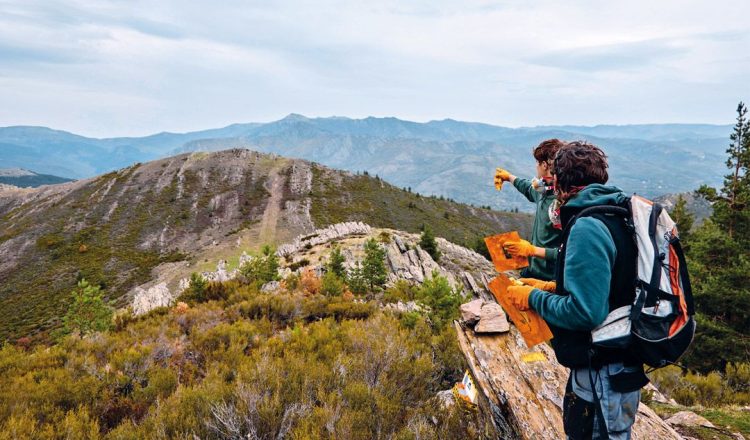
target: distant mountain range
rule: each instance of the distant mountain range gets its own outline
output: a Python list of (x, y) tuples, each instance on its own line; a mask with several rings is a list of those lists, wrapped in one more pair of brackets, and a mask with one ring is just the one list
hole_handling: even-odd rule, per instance
[(530, 152), (541, 140), (556, 137), (565, 140), (584, 139), (603, 147), (609, 156), (611, 182), (626, 190), (652, 197), (664, 194), (690, 191), (705, 183), (718, 186), (725, 172), (724, 157), (731, 125), (683, 124), (571, 126), (546, 126), (527, 128), (508, 128), (486, 124), (445, 120), (419, 123), (390, 118), (351, 119), (342, 117), (313, 118), (292, 114), (282, 119), (268, 123), (235, 124), (223, 128), (179, 134), (165, 133), (139, 138), (94, 139), (41, 127), (0, 127), (0, 164), (75, 178), (82, 178), (181, 152), (204, 150), (213, 151), (239, 147), (316, 161), (332, 167), (375, 174), (398, 186), (411, 188), (414, 192), (439, 195), (479, 205), (489, 205), (495, 208), (529, 210), (530, 205), (514, 191), (495, 192), (491, 185), (494, 167), (502, 166), (521, 176), (531, 176), (534, 168)]

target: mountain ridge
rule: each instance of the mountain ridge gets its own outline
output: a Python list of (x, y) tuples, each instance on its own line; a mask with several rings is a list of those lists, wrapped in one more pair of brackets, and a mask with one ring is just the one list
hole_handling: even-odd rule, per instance
[(530, 149), (544, 139), (555, 137), (565, 140), (585, 139), (603, 147), (610, 157), (610, 181), (628, 192), (653, 197), (665, 194), (691, 191), (703, 184), (718, 185), (724, 173), (723, 156), (731, 126), (703, 124), (658, 124), (577, 126), (571, 125), (510, 128), (481, 123), (456, 121), (451, 119), (416, 122), (389, 117), (372, 117), (357, 119), (342, 117), (309, 118), (298, 114), (291, 114), (281, 119), (265, 123), (232, 124), (222, 128), (183, 133), (161, 133), (140, 138), (132, 137), (98, 139), (81, 137), (67, 132), (42, 129), (38, 137), (30, 127), (0, 128), (0, 160), (8, 166), (23, 167), (56, 175), (81, 178), (178, 153), (205, 150), (213, 151), (239, 147), (316, 161), (332, 167), (354, 172), (366, 170), (402, 187), (410, 187), (421, 194), (440, 195), (481, 206), (488, 205), (497, 209), (530, 211), (533, 207), (514, 191), (494, 192), (490, 177), (497, 165), (507, 168), (518, 175), (531, 177), (534, 172)]
[(206, 262), (234, 256), (238, 247), (256, 251), (264, 243), (282, 243), (322, 225), (351, 221), (365, 221), (377, 227), (394, 227), (416, 233), (423, 224), (430, 224), (438, 234), (460, 244), (473, 244), (478, 238), (500, 230), (517, 229), (527, 235), (531, 216), (499, 212), (410, 193), (374, 177), (334, 170), (315, 163), (239, 149), (207, 153), (188, 153), (137, 165), (92, 178), (33, 189), (0, 189), (0, 254), (7, 256), (0, 264), (0, 339), (47, 332), (59, 326), (59, 319), (77, 279), (83, 278), (106, 286), (107, 297), (121, 306), (137, 287), (159, 276), (176, 278), (204, 268)]

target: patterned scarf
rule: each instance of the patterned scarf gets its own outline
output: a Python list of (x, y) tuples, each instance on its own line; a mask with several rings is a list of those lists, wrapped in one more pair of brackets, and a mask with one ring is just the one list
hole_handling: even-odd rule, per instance
[(560, 215), (560, 210), (562, 206), (576, 194), (585, 188), (587, 186), (573, 186), (568, 192), (565, 199), (561, 201), (559, 193), (558, 196), (549, 207), (549, 216), (552, 224), (555, 229), (562, 230), (562, 227)]

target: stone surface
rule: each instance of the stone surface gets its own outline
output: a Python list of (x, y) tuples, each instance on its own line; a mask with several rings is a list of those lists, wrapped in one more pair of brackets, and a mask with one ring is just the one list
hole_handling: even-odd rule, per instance
[(277, 291), (280, 287), (280, 283), (277, 281), (271, 281), (267, 283), (266, 283), (261, 287), (260, 291), (265, 293), (269, 293)]
[[(487, 335), (481, 335), (456, 323), (456, 328), (460, 348), (468, 362), (471, 373), (479, 390), (478, 408), (492, 420), (499, 438), (554, 440), (565, 438), (562, 420), (562, 403), (569, 372), (557, 362), (552, 349), (546, 344), (541, 344), (530, 350), (525, 344), (517, 329), (513, 325), (508, 333)], [(646, 405), (640, 404), (632, 434), (634, 440), (654, 440), (659, 439), (680, 440), (681, 436)], [(540, 352), (546, 360), (525, 362), (524, 355), (532, 352)]]
[(395, 311), (400, 313), (415, 312), (419, 312), (424, 310), (424, 308), (415, 302), (413, 300), (405, 303), (400, 301), (396, 303), (391, 303), (385, 304), (382, 308), (385, 310), (390, 310)]
[(367, 234), (371, 232), (372, 228), (368, 225), (361, 222), (346, 222), (331, 225), (322, 229), (318, 229), (311, 233), (298, 236), (292, 243), (281, 245), (277, 251), (277, 255), (284, 257), (297, 252), (305, 248), (314, 246), (329, 242), (336, 239), (355, 234)]
[(481, 308), (480, 318), (474, 329), (475, 333), (502, 333), (510, 331), (510, 326), (506, 315), (501, 306), (493, 302), (489, 303), (485, 303)]
[(479, 321), (482, 310), (482, 306), (484, 303), (482, 299), (477, 299), (463, 304), (459, 307), (461, 315), (462, 320), (466, 325), (471, 326), (475, 325)]
[(669, 399), (660, 392), (653, 383), (648, 383), (643, 389), (643, 391), (651, 393), (651, 400), (655, 401), (655, 402), (664, 404), (677, 405), (677, 402), (673, 399)]
[(139, 287), (135, 288), (135, 295), (132, 302), (132, 307), (134, 315), (142, 315), (158, 307), (170, 306), (175, 301), (175, 295), (167, 288), (166, 283), (163, 282), (147, 289)]
[(688, 427), (695, 426), (699, 426), (711, 428), (715, 428), (715, 426), (709, 421), (703, 417), (691, 411), (681, 411), (676, 413), (667, 419), (666, 418), (666, 422), (673, 426), (684, 426)]
[(449, 390), (444, 390), (437, 393), (436, 397), (441, 408), (445, 409), (449, 409), (451, 407), (455, 404), (455, 397), (452, 390), (448, 389)]

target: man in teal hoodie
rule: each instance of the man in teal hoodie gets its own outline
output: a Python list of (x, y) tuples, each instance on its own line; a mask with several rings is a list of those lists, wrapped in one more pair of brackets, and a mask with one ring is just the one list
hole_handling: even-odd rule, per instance
[(554, 280), (555, 262), (561, 231), (554, 226), (550, 218), (553, 203), (556, 199), (551, 175), (552, 163), (556, 153), (564, 143), (557, 139), (549, 139), (540, 143), (533, 151), (533, 155), (536, 161), (536, 171), (538, 179), (533, 182), (528, 179), (520, 178), (501, 168), (496, 169), (495, 180), (495, 186), (499, 189), (504, 181), (508, 181), (531, 202), (536, 204), (534, 222), (532, 230), (531, 241), (521, 240), (517, 242), (506, 243), (505, 248), (509, 254), (529, 257), (529, 267), (522, 271), (521, 276), (545, 280)]
[[(542, 285), (509, 287), (508, 294), (512, 302), (521, 310), (533, 309), (543, 317), (553, 331), (554, 337), (551, 342), (559, 362), (571, 370), (564, 401), (564, 426), (569, 439), (629, 439), (639, 402), (640, 388), (647, 383), (641, 363), (625, 350), (595, 348), (590, 344), (591, 331), (602, 323), (611, 310), (632, 303), (635, 295), (634, 289), (636, 249), (624, 218), (605, 214), (579, 217), (564, 233), (556, 268), (556, 282)], [(584, 208), (602, 205), (625, 206), (628, 198), (619, 188), (604, 185), (608, 179), (606, 156), (598, 147), (581, 142), (571, 142), (561, 148), (555, 159), (553, 172), (558, 197), (562, 204), (559, 215), (564, 229)]]

